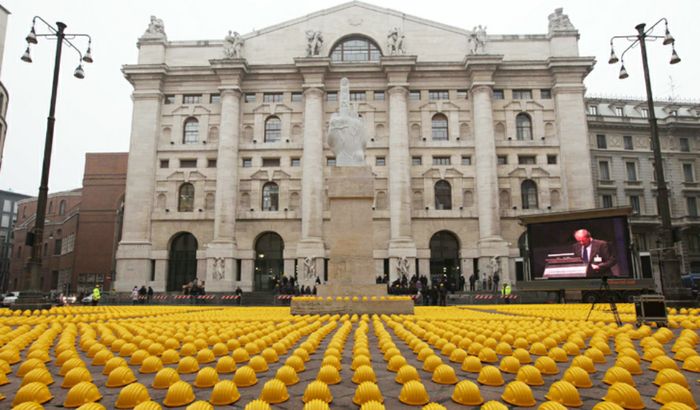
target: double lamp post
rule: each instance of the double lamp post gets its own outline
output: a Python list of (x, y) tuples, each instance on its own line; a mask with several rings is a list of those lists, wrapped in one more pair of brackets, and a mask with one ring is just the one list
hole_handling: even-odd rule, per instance
[[(651, 144), (653, 152), (655, 174), (657, 189), (657, 203), (661, 221), (660, 235), (661, 239), (660, 260), (662, 290), (667, 299), (675, 300), (688, 298), (691, 292), (682, 286), (680, 261), (675, 251), (669, 201), (668, 188), (665, 180), (662, 155), (659, 138), (647, 58), (646, 41), (662, 40), (662, 45), (670, 45), (672, 50), (670, 64), (678, 64), (681, 60), (675, 50), (675, 41), (668, 28), (668, 22), (666, 18), (662, 18), (647, 29), (644, 23), (639, 24), (635, 27), (637, 35), (613, 36), (610, 40), (611, 50), (609, 64), (621, 63), (619, 79), (627, 79), (629, 75), (624, 64), (624, 58), (626, 53), (636, 46), (640, 45), (645, 84), (647, 100), (648, 119), (651, 133)], [(613, 42), (618, 39), (624, 39), (632, 42), (618, 58), (613, 47)], [(663, 36), (653, 35), (654, 30), (662, 21), (665, 26), (665, 32)]]
[[(62, 48), (64, 44), (70, 47), (78, 53), (79, 63), (74, 72), (74, 76), (79, 79), (83, 79), (85, 75), (82, 62), (93, 63), (91, 51), (91, 37), (86, 34), (69, 34), (65, 33), (66, 24), (57, 21), (55, 28), (39, 16), (34, 16), (30, 33), (26, 36), (27, 48), (20, 59), (31, 64), (32, 60), (30, 50), (31, 45), (38, 43), (38, 38), (42, 37), (56, 40), (56, 47), (52, 88), (44, 148), (43, 164), (33, 231), (28, 234), (26, 243), (32, 247), (31, 255), (27, 267), (27, 274), (22, 282), (22, 290), (16, 304), (17, 308), (37, 307), (46, 305), (40, 284), (42, 261), (42, 254), (48, 190), (48, 185), (55, 120), (55, 112)], [(89, 44), (84, 55), (70, 40), (81, 37), (87, 38)], [(37, 22), (43, 23), (49, 31), (45, 33), (37, 34), (36, 27)]]

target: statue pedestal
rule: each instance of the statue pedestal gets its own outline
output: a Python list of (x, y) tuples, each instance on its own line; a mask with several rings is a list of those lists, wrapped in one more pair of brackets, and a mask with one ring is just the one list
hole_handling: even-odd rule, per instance
[[(370, 167), (363, 165), (332, 167), (328, 183), (331, 219), (326, 225), (327, 242), (330, 246), (328, 283), (317, 287), (317, 295), (323, 297), (334, 296), (387, 296), (386, 284), (376, 284), (373, 255), (372, 208), (374, 193), (374, 179)], [(337, 301), (332, 303), (302, 304), (292, 303), (292, 313), (307, 313), (311, 310), (319, 309), (318, 313), (332, 311), (348, 313), (413, 313), (413, 301), (382, 300), (371, 303), (364, 303)]]

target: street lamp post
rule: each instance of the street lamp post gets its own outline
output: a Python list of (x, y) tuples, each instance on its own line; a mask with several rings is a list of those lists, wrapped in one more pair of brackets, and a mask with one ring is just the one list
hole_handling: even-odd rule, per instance
[[(681, 60), (675, 50), (675, 40), (669, 31), (667, 18), (662, 18), (645, 30), (646, 24), (642, 23), (635, 26), (637, 35), (613, 36), (610, 40), (611, 50), (609, 64), (621, 63), (619, 79), (627, 79), (629, 75), (624, 65), (624, 58), (626, 53), (638, 44), (640, 45), (645, 84), (647, 100), (648, 119), (651, 133), (651, 143), (654, 160), (654, 167), (657, 186), (657, 205), (661, 220), (660, 236), (662, 245), (660, 249), (661, 284), (663, 293), (668, 299), (675, 300), (684, 299), (691, 296), (689, 290), (682, 286), (681, 278), (680, 261), (675, 251), (670, 210), (668, 190), (664, 174), (661, 150), (648, 65), (646, 45), (647, 38), (652, 41), (663, 39), (663, 45), (671, 45), (672, 49), (670, 64), (678, 64)], [(618, 58), (612, 45), (615, 39), (624, 39), (632, 42)], [(663, 36), (652, 35), (653, 31), (662, 21), (665, 26), (665, 32)]]
[[(31, 254), (27, 267), (27, 275), (22, 282), (22, 290), (15, 306), (19, 308), (39, 307), (47, 305), (40, 287), (40, 281), (42, 261), (42, 248), (44, 233), (49, 174), (54, 133), (55, 113), (62, 48), (64, 43), (76, 51), (79, 56), (79, 64), (74, 71), (74, 76), (79, 79), (83, 79), (85, 75), (81, 62), (92, 63), (91, 46), (91, 37), (86, 34), (65, 34), (66, 23), (56, 22), (57, 29), (39, 16), (34, 16), (30, 33), (26, 37), (27, 47), (21, 59), (26, 62), (31, 63), (30, 45), (38, 43), (38, 37), (56, 39), (56, 47), (52, 87), (49, 112), (47, 123), (41, 179), (37, 201), (35, 220), (32, 237), (30, 241), (32, 248)], [(84, 55), (70, 40), (78, 37), (86, 37), (88, 41), (88, 47)], [(42, 22), (50, 31), (45, 34), (36, 34), (36, 21)]]

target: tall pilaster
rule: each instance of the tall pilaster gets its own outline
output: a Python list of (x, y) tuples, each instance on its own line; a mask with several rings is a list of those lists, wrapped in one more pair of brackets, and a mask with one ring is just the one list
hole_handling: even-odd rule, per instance
[(135, 89), (132, 94), (133, 106), (132, 123), (127, 174), (123, 231), (122, 239), (117, 252), (117, 274), (114, 286), (117, 291), (131, 290), (134, 283), (145, 283), (149, 281), (151, 266), (151, 217), (155, 187), (156, 155), (161, 116), (161, 106), (163, 97), (161, 91), (162, 81), (166, 71), (165, 66), (148, 67), (128, 66), (122, 70)]
[(415, 269), (416, 246), (412, 236), (410, 156), (409, 145), (408, 114), (408, 76), (416, 63), (416, 56), (388, 56), (382, 58), (381, 63), (387, 75), (389, 100), (389, 183), (390, 237), (388, 252), (390, 260), (390, 279), (393, 280), (398, 277), (397, 270), (397, 264), (400, 257), (408, 258), (411, 271)]
[(555, 105), (555, 113), (558, 138), (560, 142), (561, 168), (567, 206), (569, 210), (584, 209), (590, 209), (595, 207), (595, 198), (593, 185), (586, 112), (584, 97), (585, 93), (584, 78), (592, 69), (595, 62), (592, 57), (551, 57), (549, 61), (549, 68), (553, 75), (554, 83), (552, 89)]
[(217, 174), (215, 203), (214, 238), (212, 242), (207, 245), (206, 277), (208, 286), (214, 291), (229, 291), (235, 288), (234, 282), (236, 265), (235, 261), (236, 253), (236, 241), (235, 234), (238, 185), (239, 181), (238, 174), (240, 127), (240, 115), (241, 83), (245, 74), (248, 70), (245, 59), (210, 60), (212, 67), (220, 78), (221, 111), (217, 160)]
[(502, 56), (493, 56), (479, 55), (466, 58), (466, 66), (471, 82), (472, 106), (475, 141), (475, 152), (477, 203), (479, 219), (479, 242), (493, 242), (501, 241), (499, 204), (498, 199), (498, 179), (496, 159), (496, 148), (494, 135), (492, 99), (493, 75), (498, 65), (502, 60)]
[[(308, 257), (313, 259), (318, 276), (322, 276), (325, 251), (323, 235), (324, 171), (323, 140), (325, 120), (324, 115), (324, 78), (330, 62), (329, 58), (308, 57), (295, 59), (296, 66), (303, 77), (304, 99), (304, 114), (302, 172), (301, 223), (301, 238), (297, 246), (298, 266), (303, 266), (303, 259)], [(308, 283), (302, 281), (301, 285), (312, 285), (314, 278), (306, 278)]]

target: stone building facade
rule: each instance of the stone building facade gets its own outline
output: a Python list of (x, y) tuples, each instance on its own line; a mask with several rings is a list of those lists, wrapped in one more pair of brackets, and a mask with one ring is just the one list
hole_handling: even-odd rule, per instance
[(0, 284), (0, 292), (5, 292), (7, 289), (10, 271), (10, 263), (13, 252), (13, 231), (18, 215), (18, 202), (30, 196), (8, 191), (0, 190)]
[(155, 17), (138, 43), (138, 63), (122, 68), (133, 89), (133, 112), (123, 237), (118, 249), (116, 290), (125, 291), (145, 282), (158, 291), (176, 291), (195, 277), (206, 281), (207, 291), (266, 290), (276, 276), (296, 274), (303, 285), (324, 279), (329, 251), (324, 229), (329, 219), (326, 178), (336, 161), (326, 141), (329, 117), (338, 110), (339, 80), (349, 78), (351, 103), (364, 120), (369, 137), (365, 157), (375, 176), (373, 226), (362, 226), (374, 248), (375, 271), (357, 274), (398, 276), (397, 266), (408, 261), (409, 273), (430, 276), (447, 274), (453, 284), (477, 271), (486, 276), (499, 269), (502, 282), (513, 283), (521, 267), (519, 245), (523, 231), (517, 220), (522, 214), (587, 209), (595, 207), (583, 81), (594, 65), (594, 58), (579, 56), (577, 31), (560, 9), (550, 15), (546, 34), (490, 35), (480, 26), (469, 31), (359, 2), (351, 2), (241, 36), (230, 32), (223, 41), (168, 41), (164, 23)]
[[(641, 256), (643, 275), (650, 276), (652, 270), (656, 271), (656, 260), (660, 246), (658, 231), (660, 224), (657, 207), (653, 156), (651, 144), (647, 102), (639, 100), (602, 98), (588, 98), (586, 102), (588, 115), (589, 137), (597, 207), (631, 206), (634, 212), (630, 219), (634, 244)], [(668, 185), (671, 215), (677, 249), (681, 257), (683, 273), (700, 272), (700, 150), (700, 103), (686, 103), (655, 101), (655, 108), (662, 154), (664, 175)]]
[[(9, 94), (1, 79), (0, 81), (0, 170), (2, 166), (2, 161), (7, 131), (7, 126), (6, 117), (9, 100)], [(0, 73), (2, 68), (2, 60), (4, 52), (5, 40), (8, 19), (10, 12), (0, 4)]]

